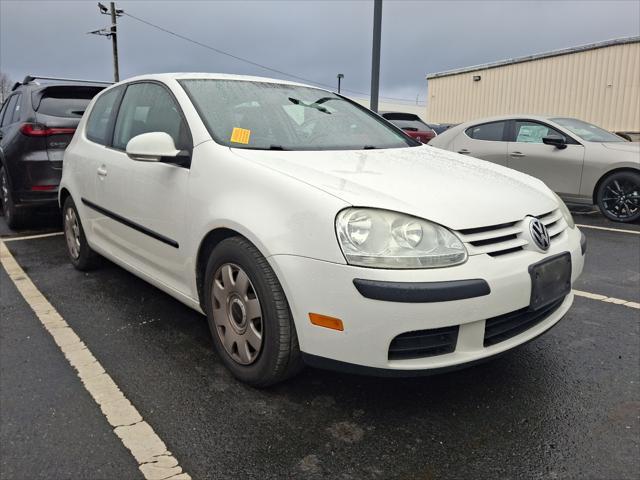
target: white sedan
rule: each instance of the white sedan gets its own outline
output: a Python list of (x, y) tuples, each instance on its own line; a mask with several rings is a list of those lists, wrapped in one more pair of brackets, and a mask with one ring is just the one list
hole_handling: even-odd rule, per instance
[(597, 205), (603, 214), (612, 221), (634, 222), (640, 219), (640, 143), (630, 143), (621, 137), (582, 120), (560, 116), (510, 115), (475, 120), (453, 127), (431, 141), (429, 145), (504, 165), (542, 180), (568, 203), (587, 205)]
[(451, 369), (501, 354), (547, 331), (567, 313), (573, 301), (572, 284), (582, 272), (586, 245), (563, 202), (538, 179), (497, 165), (421, 145), (374, 113), (334, 93), (303, 85), (261, 78), (210, 74), (162, 74), (137, 77), (109, 87), (91, 102), (65, 155), (60, 195), (69, 258), (81, 271), (95, 266), (99, 253), (207, 316), (218, 356), (237, 378), (256, 386), (272, 385), (293, 375), (305, 364), (362, 373), (410, 375)]

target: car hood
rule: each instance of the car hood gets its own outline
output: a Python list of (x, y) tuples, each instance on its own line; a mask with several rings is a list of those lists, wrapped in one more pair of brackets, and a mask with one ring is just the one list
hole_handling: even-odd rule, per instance
[(636, 142), (607, 142), (602, 144), (605, 148), (624, 152), (635, 153), (636, 155), (640, 154), (640, 143)]
[(498, 165), (428, 146), (406, 148), (357, 151), (302, 151), (292, 152), (231, 149), (238, 155), (327, 192), (354, 206), (373, 207), (397, 211), (427, 219), (454, 229), (470, 228), (500, 224), (521, 219), (528, 215), (542, 215), (558, 207), (552, 193), (542, 182), (532, 177)]

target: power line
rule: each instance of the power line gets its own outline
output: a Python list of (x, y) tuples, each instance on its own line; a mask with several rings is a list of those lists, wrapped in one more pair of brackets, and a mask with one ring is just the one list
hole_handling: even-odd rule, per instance
[[(320, 82), (296, 75), (262, 64), (253, 61), (233, 54), (196, 40), (175, 32), (163, 27), (126, 12), (121, 12), (126, 16), (154, 28), (180, 39), (234, 59), (257, 67), (269, 71), (308, 83), (314, 84), (320, 86), (333, 90), (333, 86)], [(382, 96), (382, 98), (389, 100), (394, 100), (415, 103), (412, 99)], [(367, 97), (370, 93), (361, 92), (349, 89), (343, 88), (341, 90)]]

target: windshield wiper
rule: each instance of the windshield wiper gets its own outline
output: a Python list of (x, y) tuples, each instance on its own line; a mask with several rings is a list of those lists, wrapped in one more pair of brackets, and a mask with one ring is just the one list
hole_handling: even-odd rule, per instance
[(373, 145), (366, 145), (362, 148), (365, 150), (369, 150), (376, 149), (379, 148)]
[(331, 112), (324, 107), (320, 105), (319, 106), (319, 102), (309, 103), (305, 103), (305, 102), (295, 98), (289, 97), (288, 100), (292, 103), (296, 105), (300, 105), (304, 107), (311, 108), (315, 109), (319, 111), (327, 114), (331, 114)]
[(265, 151), (270, 150), (285, 151), (289, 150), (281, 145), (277, 145), (273, 144), (268, 147), (242, 147), (243, 149), (252, 150), (261, 150)]

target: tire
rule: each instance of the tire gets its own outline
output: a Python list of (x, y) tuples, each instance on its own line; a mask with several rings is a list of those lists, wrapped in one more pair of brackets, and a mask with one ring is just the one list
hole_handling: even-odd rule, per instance
[(238, 380), (256, 387), (266, 387), (283, 381), (298, 373), (303, 367), (294, 322), (284, 292), (275, 274), (266, 260), (252, 243), (241, 237), (231, 237), (220, 242), (212, 251), (207, 264), (205, 273), (204, 304), (215, 349), (224, 364)]
[(18, 210), (13, 202), (11, 190), (7, 173), (5, 167), (0, 167), (0, 202), (2, 205), (2, 212), (8, 227), (13, 230), (20, 228), (24, 223), (25, 217), (22, 211)]
[(636, 221), (640, 219), (640, 173), (631, 171), (619, 171), (606, 176), (599, 185), (596, 195), (596, 199), (598, 207), (605, 217), (613, 221), (627, 223)]
[(98, 265), (100, 257), (90, 247), (87, 242), (77, 209), (70, 195), (65, 200), (62, 212), (63, 227), (67, 248), (67, 253), (72, 264), (77, 270), (86, 271), (93, 269)]

